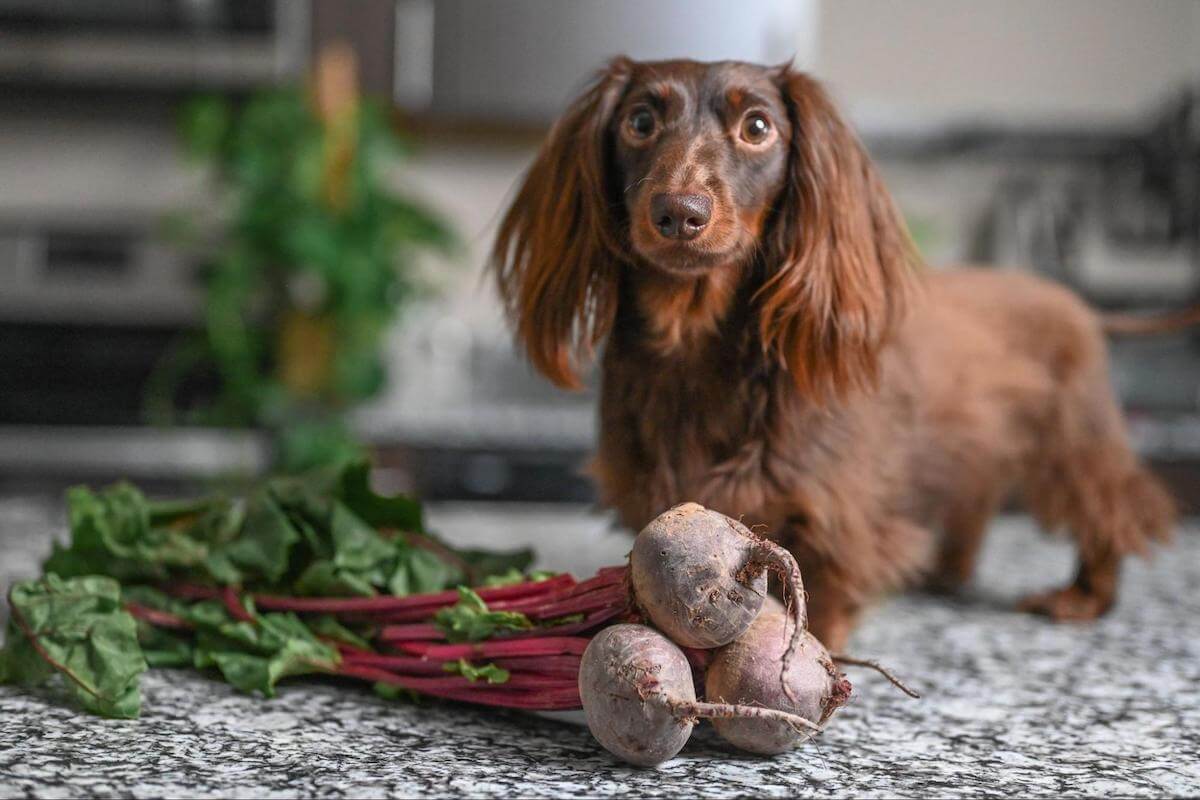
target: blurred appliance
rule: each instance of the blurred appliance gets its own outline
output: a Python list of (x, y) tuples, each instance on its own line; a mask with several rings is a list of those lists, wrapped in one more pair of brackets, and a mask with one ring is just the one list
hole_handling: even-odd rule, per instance
[(392, 347), (392, 372), (399, 377), (388, 395), (354, 413), (353, 423), (365, 438), (376, 444), (382, 464), (409, 477), (412, 483), (403, 487), (430, 499), (467, 499), (582, 502), (593, 499), (593, 489), (583, 467), (594, 447), (596, 387), (591, 379), (583, 393), (561, 392), (533, 373), (523, 354), (514, 351), (507, 335), (484, 337), (459, 316), (428, 307), (414, 310)]
[(559, 0), (508, 0), (488, 3), (471, 0), (398, 0), (396, 7), (396, 71), (394, 82), (396, 103), (406, 110), (450, 117), (497, 121), (542, 123), (553, 118), (588, 77), (617, 53), (640, 59), (691, 58), (701, 60), (730, 59), (779, 64), (795, 57), (802, 64), (810, 62), (815, 44), (816, 8), (815, 0), (744, 0), (734, 3), (717, 0), (607, 0), (603, 2), (563, 2)]
[(164, 215), (171, 210), (204, 204), (203, 177), (191, 174), (177, 149), (176, 108), (181, 97), (200, 90), (242, 91), (301, 76), (309, 57), (311, 8), (308, 0), (0, 0), (0, 288), (0, 478), (41, 472), (85, 478), (181, 476), (263, 464), (263, 445), (252, 436), (203, 430), (151, 436), (132, 427), (142, 425), (142, 387), (178, 334), (197, 321), (200, 308), (196, 267), (163, 240)]
[(272, 80), (283, 74), (295, 74), (307, 57), (308, 4), (302, 0), (0, 0), (0, 81), (79, 86), (161, 87), (245, 87)]
[[(1092, 141), (1085, 155), (1076, 147), (1051, 147), (1061, 154), (1053, 160), (1009, 153), (1005, 178), (998, 184), (983, 226), (977, 258), (989, 263), (1030, 267), (1074, 288), (1090, 303), (1101, 308), (1153, 312), (1200, 302), (1200, 88), (1199, 84), (1175, 93), (1141, 133), (1114, 137), (1102, 144)], [(1134, 443), (1179, 485), (1195, 486), (1200, 477), (1193, 466), (1200, 458), (1200, 332), (1194, 330), (1168, 335), (1120, 338), (1110, 340), (1113, 379), (1127, 411)], [(1195, 492), (1180, 492), (1181, 497), (1195, 497)]]
[(1115, 138), (1090, 158), (1074, 160), (1073, 166), (1048, 169), (1043, 165), (1018, 164), (996, 190), (989, 226), (989, 241), (981, 256), (999, 264), (1030, 265), (1075, 287), (1093, 302), (1108, 306), (1176, 306), (1200, 294), (1200, 85), (1181, 91), (1167, 103), (1142, 135)]
[(201, 89), (251, 88), (301, 74), (309, 49), (308, 4), (305, 0), (0, 0), (0, 187), (0, 283), (0, 322), (176, 326), (194, 317), (198, 309), (193, 268), (160, 239), (164, 213), (199, 194), (196, 176), (189, 175), (176, 148), (174, 109), (181, 94)]

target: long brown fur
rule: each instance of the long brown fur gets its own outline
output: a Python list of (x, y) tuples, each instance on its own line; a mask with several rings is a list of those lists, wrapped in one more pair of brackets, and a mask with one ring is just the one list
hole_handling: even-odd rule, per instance
[[(926, 579), (950, 589), (969, 579), (990, 515), (1016, 491), (1046, 528), (1068, 530), (1079, 546), (1079, 571), (1072, 585), (1026, 600), (1025, 608), (1061, 619), (1091, 619), (1112, 606), (1121, 558), (1169, 537), (1174, 518), (1173, 502), (1132, 453), (1108, 379), (1106, 347), (1099, 317), (1066, 289), (1029, 275), (994, 271), (930, 272), (916, 258), (904, 225), (866, 152), (816, 82), (801, 73), (734, 63), (659, 62), (645, 65), (618, 58), (561, 119), (537, 157), (501, 226), (492, 264), (518, 337), (535, 366), (557, 384), (574, 387), (589, 352), (603, 341), (600, 437), (593, 470), (603, 501), (616, 509), (623, 524), (636, 531), (662, 510), (688, 499), (719, 510), (783, 541), (797, 556), (808, 584), (812, 628), (830, 648), (840, 649), (863, 605), (880, 594)], [(651, 191), (706, 191), (715, 201), (711, 230), (689, 251), (663, 251), (644, 210)], [(740, 109), (746, 96), (762, 96), (780, 141), (749, 150), (703, 108)], [(652, 142), (632, 141), (620, 117), (636, 102), (653, 103), (663, 120)]]

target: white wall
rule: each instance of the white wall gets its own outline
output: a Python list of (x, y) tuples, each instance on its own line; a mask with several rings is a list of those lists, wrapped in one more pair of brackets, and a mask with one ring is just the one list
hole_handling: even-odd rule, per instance
[(1005, 0), (994, 2), (963, 0), (820, 0), (815, 68), (853, 112), (856, 121), (869, 127), (918, 127), (948, 121), (985, 120), (1046, 127), (1064, 123), (1121, 124), (1140, 117), (1171, 88), (1187, 78), (1200, 82), (1200, 0)]

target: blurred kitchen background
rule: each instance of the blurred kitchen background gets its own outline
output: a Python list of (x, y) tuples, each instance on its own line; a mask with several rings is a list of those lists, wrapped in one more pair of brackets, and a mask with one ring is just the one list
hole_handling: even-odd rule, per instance
[[(608, 0), (604, 2), (543, 0), (0, 0), (0, 491), (129, 477), (143, 483), (192, 481), (268, 468), (275, 448), (272, 438), (238, 425), (153, 425), (154, 383), (210, 324), (213, 253), (179, 241), (180, 219), (219, 228), (229, 185), (195, 162), (179, 121), (191, 107), (193, 139), (208, 107), (219, 121), (280, 86), (315, 93), (313, 75), (324, 62), (337, 95), (339, 61), (321, 55), (352, 53), (361, 93), (382, 103), (384, 120), (411, 144), (387, 170), (395, 189), (454, 232), (453, 245), (414, 237), (400, 265), (422, 291), (405, 292), (383, 334), (379, 377), (345, 404), (351, 431), (375, 448), (387, 483), (439, 500), (588, 501), (592, 493), (580, 470), (594, 439), (593, 395), (560, 393), (534, 375), (513, 350), (483, 265), (498, 217), (552, 119), (611, 54), (782, 62), (793, 57), (828, 83), (878, 159), (925, 255), (934, 266), (977, 261), (1043, 272), (1071, 285), (1099, 307), (1150, 312), (1200, 301), (1200, 3), (1196, 0), (924, 0), (918, 3), (865, 0)], [(1138, 447), (1170, 481), (1187, 504), (1200, 497), (1200, 332), (1113, 342), (1115, 375)], [(221, 377), (201, 368), (172, 387), (169, 400), (187, 406), (218, 395)], [(310, 298), (322, 290), (294, 274), (281, 293)], [(323, 348), (320, 325), (298, 334), (299, 350)], [(219, 95), (225, 105), (192, 106), (196, 95)]]

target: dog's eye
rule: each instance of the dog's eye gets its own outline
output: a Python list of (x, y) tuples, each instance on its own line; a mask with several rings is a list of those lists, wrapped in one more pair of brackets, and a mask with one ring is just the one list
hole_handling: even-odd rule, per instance
[(741, 130), (741, 135), (744, 140), (750, 143), (757, 144), (763, 142), (767, 137), (772, 127), (766, 117), (760, 114), (752, 114), (743, 119)]
[(628, 119), (628, 127), (631, 133), (637, 138), (646, 138), (653, 134), (656, 128), (656, 120), (653, 113), (649, 109), (643, 108), (638, 108), (631, 113)]

